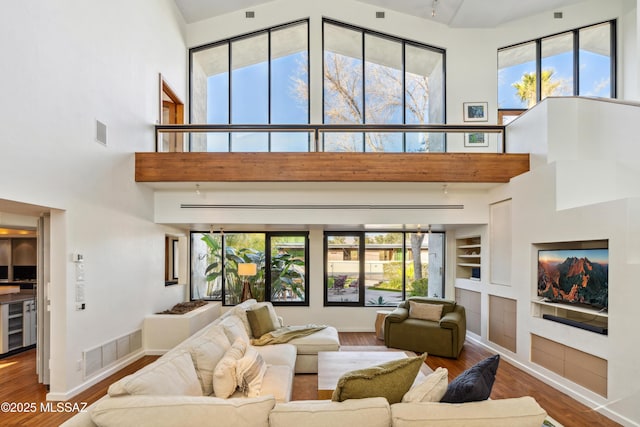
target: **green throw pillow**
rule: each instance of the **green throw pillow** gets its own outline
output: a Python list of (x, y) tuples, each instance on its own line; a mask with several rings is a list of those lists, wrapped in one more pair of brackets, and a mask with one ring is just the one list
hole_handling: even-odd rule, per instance
[(267, 333), (275, 330), (276, 328), (272, 320), (269, 310), (268, 306), (261, 306), (260, 308), (252, 309), (246, 311), (247, 318), (250, 326), (253, 337), (258, 338)]
[(371, 367), (346, 373), (340, 378), (332, 396), (332, 400), (340, 402), (349, 399), (356, 399), (372, 397), (385, 397), (390, 404), (401, 402), (402, 398), (412, 385), (426, 357), (426, 353), (421, 356), (412, 357), (395, 360)]

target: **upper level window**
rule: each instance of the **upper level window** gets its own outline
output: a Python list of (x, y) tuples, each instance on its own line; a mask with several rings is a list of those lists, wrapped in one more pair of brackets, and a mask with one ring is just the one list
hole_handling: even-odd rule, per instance
[(615, 82), (615, 20), (599, 24), (585, 27), (508, 47), (498, 49), (498, 103), (500, 109), (528, 109), (547, 96), (592, 96), (612, 98), (616, 97)]
[[(444, 51), (439, 49), (331, 21), (325, 20), (323, 24), (324, 61), (323, 68), (323, 122), (329, 124), (423, 124), (444, 123)], [(443, 135), (422, 133), (379, 133), (333, 133), (325, 135), (324, 151), (368, 151), (372, 152), (433, 151), (444, 151)]]
[[(190, 53), (191, 89), (191, 123), (212, 124), (309, 124), (308, 67), (308, 21), (304, 20), (192, 49)], [(308, 151), (310, 142), (307, 133), (209, 133), (191, 136), (191, 151), (227, 152), (232, 151)]]

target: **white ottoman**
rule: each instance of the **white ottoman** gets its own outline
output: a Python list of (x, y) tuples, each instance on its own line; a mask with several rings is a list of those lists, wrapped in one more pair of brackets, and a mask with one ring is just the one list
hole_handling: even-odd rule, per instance
[(297, 346), (297, 356), (295, 366), (295, 373), (318, 373), (318, 351), (338, 351), (340, 347), (338, 332), (334, 327), (329, 326), (310, 335), (293, 339), (287, 343)]

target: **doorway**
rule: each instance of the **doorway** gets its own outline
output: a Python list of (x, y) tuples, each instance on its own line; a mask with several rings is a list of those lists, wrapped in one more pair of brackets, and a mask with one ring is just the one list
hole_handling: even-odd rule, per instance
[[(7, 332), (12, 335), (10, 354), (35, 348), (35, 369), (39, 383), (48, 385), (50, 376), (49, 366), (50, 352), (50, 312), (46, 309), (49, 305), (48, 286), (50, 279), (50, 233), (48, 208), (0, 199), (0, 253), (0, 262), (2, 266), (0, 274), (3, 287), (12, 288), (13, 298), (17, 298), (23, 306), (19, 317), (18, 314), (18, 302), (10, 304), (13, 312), (8, 324), (14, 323), (12, 331)], [(21, 324), (19, 329), (15, 324)]]
[[(160, 74), (160, 105), (161, 109), (160, 114), (160, 124), (184, 124), (184, 104), (179, 98), (174, 91)], [(159, 141), (158, 151), (163, 152), (181, 152), (185, 151), (185, 139), (183, 133), (161, 133), (162, 137)]]

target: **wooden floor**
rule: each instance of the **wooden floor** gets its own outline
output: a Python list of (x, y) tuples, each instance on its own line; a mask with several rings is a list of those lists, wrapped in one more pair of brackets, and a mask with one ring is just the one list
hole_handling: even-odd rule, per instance
[[(38, 384), (35, 369), (35, 350), (31, 350), (5, 359), (0, 359), (0, 402), (14, 402), (17, 410), (18, 404), (36, 404), (36, 412), (10, 413), (0, 412), (0, 426), (57, 426), (75, 414), (62, 412), (41, 412), (40, 403), (46, 403), (46, 387)], [(491, 398), (496, 399), (529, 395), (535, 398), (548, 414), (566, 427), (599, 426), (615, 426), (619, 425), (562, 393), (529, 375), (501, 359)], [(427, 364), (433, 369), (440, 366), (448, 368), (450, 380), (476, 363), (491, 355), (486, 349), (472, 342), (467, 341), (458, 360), (427, 356)], [(110, 384), (150, 363), (158, 357), (146, 356), (76, 396), (70, 402), (81, 404), (85, 403), (90, 404), (102, 397)], [(340, 333), (340, 340), (343, 345), (370, 346), (384, 344), (371, 333)], [(296, 390), (296, 382), (294, 382), (293, 399), (307, 398), (305, 390)], [(315, 375), (302, 375), (310, 379)]]

